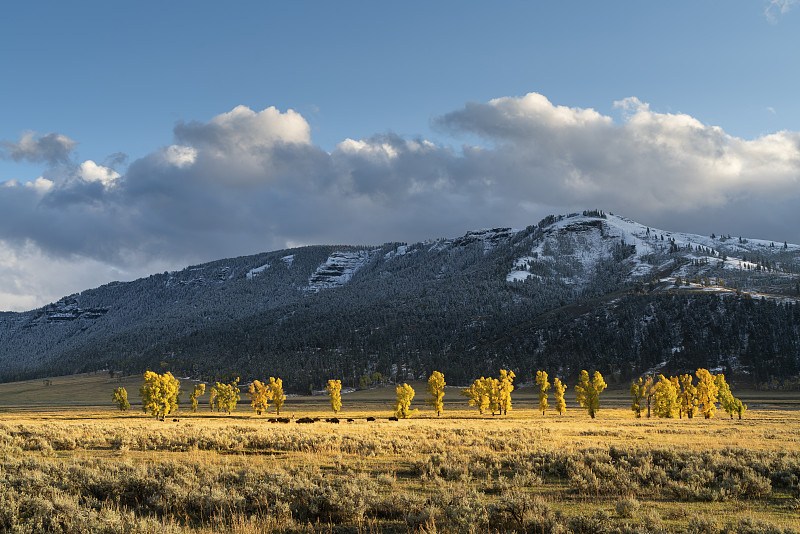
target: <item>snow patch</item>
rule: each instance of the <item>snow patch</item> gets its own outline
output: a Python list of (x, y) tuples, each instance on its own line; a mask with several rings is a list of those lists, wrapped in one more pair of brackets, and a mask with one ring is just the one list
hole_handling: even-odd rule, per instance
[(271, 266), (268, 264), (266, 264), (259, 267), (252, 269), (246, 274), (246, 278), (249, 280), (253, 280), (255, 278), (265, 270), (269, 268)]
[(387, 261), (395, 257), (407, 255), (410, 251), (410, 247), (407, 245), (401, 245), (396, 248), (390, 251), (385, 254), (384, 257)]

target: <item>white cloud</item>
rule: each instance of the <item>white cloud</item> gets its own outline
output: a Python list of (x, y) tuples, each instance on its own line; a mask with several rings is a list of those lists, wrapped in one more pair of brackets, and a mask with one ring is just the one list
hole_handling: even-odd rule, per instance
[(282, 113), (274, 107), (269, 107), (257, 113), (246, 106), (239, 105), (230, 112), (217, 115), (207, 123), (225, 133), (226, 144), (229, 148), (235, 145), (244, 150), (249, 150), (255, 147), (268, 145), (280, 142), (306, 144), (310, 143), (310, 127), (304, 118), (298, 113), (290, 109), (286, 112)]
[(29, 182), (25, 184), (25, 186), (34, 189), (38, 194), (42, 195), (50, 191), (54, 187), (54, 182), (50, 180), (43, 177), (39, 177), (33, 182)]
[(168, 164), (179, 168), (183, 168), (194, 164), (197, 158), (197, 150), (191, 147), (178, 145), (172, 145), (163, 150), (163, 155), (164, 161)]
[(496, 150), (486, 152), (475, 159), (491, 159), (498, 172), (498, 180), (512, 186), (510, 193), (540, 199), (554, 205), (597, 204), (605, 206), (616, 205), (625, 210), (672, 213), (723, 205), (745, 193), (763, 195), (779, 191), (794, 196), (800, 168), (800, 135), (792, 132), (781, 132), (752, 140), (731, 137), (718, 127), (707, 125), (689, 115), (657, 113), (634, 97), (616, 103), (624, 112), (624, 122), (618, 123), (593, 111), (552, 105), (542, 96), (527, 96), (516, 99), (502, 99), (485, 104), (472, 104), (439, 120), (443, 127), (474, 132), (500, 144)]
[(78, 173), (80, 178), (87, 182), (97, 182), (101, 184), (105, 187), (110, 187), (114, 185), (115, 181), (119, 179), (121, 175), (110, 168), (98, 165), (90, 159), (81, 163)]
[[(485, 139), (481, 146), (450, 147), (390, 134), (343, 140), (330, 154), (311, 143), (309, 123), (294, 111), (281, 112), (272, 107), (259, 112), (241, 106), (208, 121), (177, 124), (174, 144), (131, 163), (123, 174), (89, 160), (79, 165), (60, 164), (30, 183), (7, 182), (0, 190), (0, 241), (12, 252), (27, 246), (37, 250), (0, 278), (0, 292), (41, 303), (60, 297), (59, 288), (38, 282), (51, 274), (45, 265), (58, 265), (68, 274), (94, 262), (95, 282), (70, 274), (77, 284), (95, 285), (109, 280), (113, 273), (143, 274), (158, 261), (172, 269), (185, 264), (285, 247), (293, 243), (376, 243), (458, 235), (470, 229), (501, 225), (524, 227), (547, 214), (596, 207), (623, 214), (660, 228), (708, 233), (712, 231), (800, 242), (800, 218), (795, 207), (800, 200), (800, 133), (783, 131), (753, 139), (740, 139), (685, 113), (661, 113), (633, 96), (616, 102), (623, 119), (617, 120), (591, 109), (555, 105), (542, 95), (533, 93), (520, 97), (503, 97), (484, 103), (470, 103), (435, 120), (439, 127), (456, 135), (475, 134)], [(10, 296), (0, 303), (0, 309), (9, 307)]]

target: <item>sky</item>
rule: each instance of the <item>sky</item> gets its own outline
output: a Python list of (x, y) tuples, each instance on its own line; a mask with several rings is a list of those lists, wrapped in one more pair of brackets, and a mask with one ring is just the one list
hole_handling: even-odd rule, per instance
[(0, 310), (29, 310), (113, 280), (128, 280), (205, 261), (311, 244), (377, 244), (464, 235), (467, 231), (499, 226), (523, 228), (550, 214), (598, 208), (665, 230), (736, 235), (800, 244), (800, 0), (701, 0), (666, 2), (470, 2), (373, 1), (213, 2), (176, 0), (168, 2), (24, 2), (3, 4), (0, 29)]

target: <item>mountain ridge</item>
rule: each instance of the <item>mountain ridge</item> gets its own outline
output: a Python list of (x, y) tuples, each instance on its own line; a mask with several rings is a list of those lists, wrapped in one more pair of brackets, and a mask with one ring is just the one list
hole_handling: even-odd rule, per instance
[[(446, 369), (455, 381), (467, 381), (474, 375), (495, 373), (499, 366), (516, 368), (520, 377), (545, 364), (565, 375), (575, 374), (577, 366), (594, 361), (622, 377), (645, 371), (664, 361), (684, 370), (700, 360), (746, 379), (763, 380), (770, 375), (793, 376), (800, 370), (797, 302), (800, 297), (800, 246), (727, 236), (711, 237), (655, 229), (614, 214), (594, 210), (550, 217), (524, 229), (498, 228), (473, 231), (460, 237), (374, 246), (318, 245), (218, 260), (128, 282), (115, 282), (84, 291), (30, 312), (0, 314), (0, 378), (6, 380), (101, 369), (136, 373), (148, 368), (166, 368), (192, 376), (222, 377), (236, 373), (255, 378), (281, 374), (288, 386), (301, 391), (334, 375), (356, 384), (360, 375), (377, 370), (400, 379), (421, 377), (435, 367)], [(740, 311), (729, 311), (750, 329), (761, 315), (773, 315), (787, 346), (772, 339), (759, 341), (776, 346), (773, 365), (759, 366), (743, 357), (760, 334), (742, 336), (715, 311), (730, 305), (712, 300), (725, 298), (742, 303)], [(618, 335), (632, 335), (629, 348), (618, 339), (611, 348), (576, 343), (570, 333), (616, 339), (608, 326), (590, 317), (603, 312), (609, 324), (618, 322)], [(669, 328), (648, 331), (631, 310), (648, 308), (651, 316), (673, 322)], [(716, 322), (731, 330), (710, 336), (704, 330)], [(684, 321), (686, 312), (699, 320), (696, 325)]]

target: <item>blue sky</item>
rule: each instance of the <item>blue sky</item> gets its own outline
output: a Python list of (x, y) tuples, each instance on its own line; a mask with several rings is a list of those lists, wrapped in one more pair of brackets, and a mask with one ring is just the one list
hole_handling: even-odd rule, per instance
[(90, 286), (220, 257), (317, 242), (376, 243), (460, 234), (472, 229), (496, 225), (523, 226), (560, 210), (601, 207), (661, 228), (706, 233), (713, 231), (800, 242), (797, 210), (800, 140), (800, 7), (794, 0), (671, 2), (280, 2), (29, 2), (3, 5), (0, 21), (0, 44), (3, 50), (0, 121), (0, 219), (0, 309), (29, 309)]

